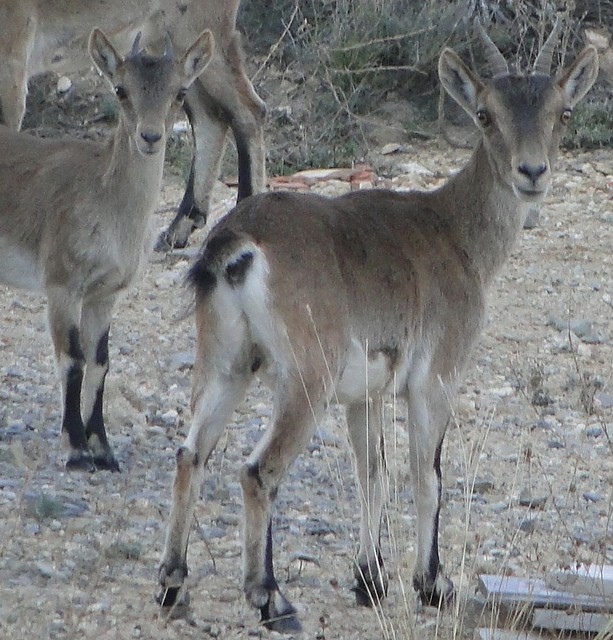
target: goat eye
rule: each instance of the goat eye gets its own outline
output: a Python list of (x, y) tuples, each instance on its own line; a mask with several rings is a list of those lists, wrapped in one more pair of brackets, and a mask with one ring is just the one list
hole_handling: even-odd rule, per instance
[(125, 89), (121, 86), (116, 86), (115, 89), (115, 93), (119, 100), (125, 100), (127, 97), (127, 93)]
[(561, 123), (565, 125), (570, 121), (572, 113), (572, 109), (565, 109), (561, 115), (560, 118)]
[(480, 124), (484, 127), (488, 126), (491, 122), (491, 119), (487, 111), (483, 110), (479, 110), (476, 115), (478, 120)]
[(185, 88), (181, 88), (178, 92), (176, 97), (177, 101), (182, 102), (185, 98), (187, 93), (187, 89)]

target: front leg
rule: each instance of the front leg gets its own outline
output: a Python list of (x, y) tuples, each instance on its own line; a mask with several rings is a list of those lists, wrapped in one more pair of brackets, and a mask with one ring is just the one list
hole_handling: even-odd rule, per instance
[(69, 452), (66, 468), (71, 470), (95, 471), (94, 461), (88, 446), (81, 414), (81, 395), (84, 372), (85, 361), (79, 328), (82, 302), (79, 297), (59, 287), (49, 287), (47, 293), (49, 326), (55, 350), (57, 365), (61, 380), (63, 405), (62, 424), (62, 435), (66, 439)]
[(383, 398), (378, 394), (366, 400), (349, 406), (346, 413), (350, 439), (355, 455), (361, 511), (360, 530), (360, 542), (354, 570), (355, 582), (352, 589), (355, 593), (357, 604), (364, 606), (378, 606), (387, 594), (388, 580), (380, 550), (380, 535), (382, 508), (387, 499), (387, 487), (382, 426)]
[(225, 146), (228, 125), (221, 109), (211, 101), (198, 79), (190, 89), (184, 108), (191, 126), (194, 143), (194, 155), (184, 195), (175, 217), (166, 230), (161, 233), (155, 246), (155, 251), (167, 251), (173, 248), (182, 248), (187, 245), (190, 234), (194, 229), (205, 225), (209, 211), (212, 192), (219, 173), (219, 169)]
[[(424, 605), (433, 606), (447, 605), (454, 598), (454, 585), (445, 575), (439, 557), (438, 543), (439, 531), (439, 521), (442, 485), (440, 460), (443, 440), (449, 416), (447, 396), (443, 393), (435, 394), (431, 391), (432, 396), (426, 400), (426, 395), (423, 389), (413, 389), (409, 394), (408, 402), (410, 429), (410, 461), (415, 505), (417, 510), (417, 536), (418, 548), (413, 580), (414, 587)], [(434, 382), (431, 388), (436, 388)]]
[(81, 320), (81, 332), (86, 365), (83, 385), (82, 412), (84, 423), (86, 427), (86, 435), (88, 446), (93, 454), (94, 462), (97, 469), (119, 472), (120, 469), (108, 441), (103, 419), (103, 400), (105, 380), (109, 367), (108, 342), (111, 316), (116, 296), (107, 296), (93, 300), (89, 299), (84, 302)]

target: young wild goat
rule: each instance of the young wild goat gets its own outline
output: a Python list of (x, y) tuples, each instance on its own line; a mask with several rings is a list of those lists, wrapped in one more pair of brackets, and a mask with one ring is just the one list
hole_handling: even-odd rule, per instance
[(15, 130), (19, 129), (24, 116), (28, 78), (46, 71), (66, 73), (91, 67), (86, 42), (93, 24), (112, 34), (115, 47), (127, 50), (138, 32), (142, 32), (141, 46), (163, 48), (166, 33), (174, 44), (193, 42), (204, 29), (211, 29), (216, 44), (209, 71), (193, 83), (185, 98), (184, 107), (191, 124), (195, 140), (194, 158), (186, 192), (173, 222), (162, 234), (157, 245), (159, 249), (185, 245), (193, 226), (203, 224), (208, 212), (211, 194), (217, 176), (227, 131), (231, 129), (236, 140), (239, 182), (238, 199), (265, 190), (265, 157), (263, 127), (265, 107), (245, 72), (240, 37), (236, 29), (236, 17), (240, 0), (30, 0), (0, 0), (0, 103), (3, 123)]
[(193, 383), (193, 422), (184, 445), (178, 451), (171, 512), (159, 574), (161, 604), (169, 605), (183, 597), (189, 529), (207, 461), (232, 412), (256, 373), (269, 383), (275, 396), (272, 422), (241, 470), (244, 501), (244, 590), (248, 601), (259, 609), (266, 627), (289, 632), (299, 627), (295, 609), (281, 593), (273, 571), (271, 509), (281, 481), (290, 464), (308, 442), (329, 401), (345, 404), (350, 439), (355, 451), (361, 507), (360, 542), (355, 565), (355, 590), (358, 604), (377, 603), (387, 592), (387, 579), (380, 552), (380, 524), (385, 491), (381, 414), (384, 394), (391, 391), (407, 401), (412, 481), (418, 520), (414, 585), (425, 603), (445, 603), (454, 591), (439, 562), (438, 529), (441, 492), (441, 448), (450, 413), (449, 397), (453, 397), (483, 323), (485, 294), (519, 235), (529, 204), (542, 200), (548, 188), (559, 141), (573, 107), (588, 91), (598, 72), (596, 51), (590, 46), (557, 78), (549, 75), (554, 43), (550, 37), (537, 58), (534, 71), (527, 75), (512, 73), (493, 42), (486, 40), (496, 72), (491, 80), (482, 80), (449, 48), (440, 55), (439, 75), (444, 88), (468, 112), (481, 131), (481, 139), (466, 166), (437, 191), (401, 193), (382, 190), (359, 191), (333, 199), (308, 194), (274, 193), (257, 195), (242, 202), (213, 229), (189, 275), (196, 294), (197, 352)]
[(112, 311), (118, 293), (130, 284), (150, 245), (150, 217), (160, 193), (166, 134), (191, 84), (206, 67), (212, 55), (213, 41), (210, 31), (203, 32), (180, 60), (176, 60), (169, 40), (164, 56), (155, 59), (139, 50), (138, 35), (129, 55), (123, 60), (103, 33), (95, 28), (89, 39), (90, 56), (112, 86), (120, 102), (119, 122), (112, 140), (106, 145), (72, 139), (44, 140), (0, 126), (0, 283), (44, 291), (47, 298), (49, 324), (61, 379), (63, 395), (62, 431), (69, 443), (68, 469), (119, 469), (106, 437), (102, 414), (104, 381), (108, 368), (108, 338)]

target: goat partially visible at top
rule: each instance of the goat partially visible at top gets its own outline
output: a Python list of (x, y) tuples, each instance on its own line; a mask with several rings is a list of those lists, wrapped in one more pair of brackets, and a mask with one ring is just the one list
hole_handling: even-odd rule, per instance
[(190, 87), (211, 61), (214, 40), (210, 31), (204, 31), (181, 58), (176, 60), (170, 40), (162, 57), (152, 57), (139, 49), (139, 36), (135, 40), (130, 54), (123, 60), (100, 29), (91, 32), (88, 49), (95, 64), (109, 82), (119, 100), (119, 121), (113, 139), (105, 145), (74, 139), (41, 139), (0, 126), (0, 283), (43, 291), (47, 299), (49, 324), (62, 385), (63, 408), (62, 431), (69, 444), (68, 469), (101, 469), (120, 470), (108, 442), (103, 421), (103, 392), (108, 366), (108, 341), (112, 310), (118, 294), (131, 283), (150, 246), (150, 219), (161, 188), (166, 135)]
[(529, 205), (543, 199), (549, 187), (560, 138), (575, 104), (588, 92), (598, 73), (596, 49), (588, 46), (562, 74), (550, 77), (555, 29), (537, 58), (534, 71), (524, 75), (510, 71), (499, 49), (484, 35), (495, 71), (492, 80), (481, 80), (450, 48), (443, 51), (439, 61), (439, 77), (445, 89), (470, 115), (480, 130), (480, 140), (466, 166), (437, 191), (400, 193), (384, 190), (357, 191), (337, 198), (282, 192), (257, 195), (241, 203), (213, 229), (190, 273), (196, 300), (197, 351), (192, 394), (193, 421), (187, 439), (177, 453), (172, 505), (159, 573), (161, 603), (168, 606), (182, 599), (187, 567), (187, 550), (190, 527), (208, 459), (232, 413), (256, 374), (269, 383), (275, 400), (271, 422), (241, 470), (244, 505), (244, 592), (249, 603), (260, 610), (263, 624), (280, 632), (300, 628), (295, 609), (281, 592), (273, 570), (273, 538), (271, 510), (282, 479), (295, 457), (304, 449), (330, 401), (345, 404), (350, 440), (355, 451), (361, 511), (359, 547), (355, 564), (355, 593), (359, 604), (376, 604), (387, 594), (388, 582), (380, 547), (381, 517), (386, 491), (382, 437), (383, 397), (392, 391), (407, 402), (411, 473), (417, 520), (417, 550), (413, 584), (426, 604), (446, 603), (454, 590), (439, 561), (438, 535), (441, 500), (441, 450), (453, 398), (483, 324), (486, 293), (519, 236)]
[(185, 245), (194, 226), (204, 224), (209, 208), (212, 190), (218, 175), (227, 131), (231, 129), (235, 138), (238, 158), (238, 199), (265, 190), (265, 155), (263, 129), (265, 106), (256, 93), (244, 70), (242, 45), (236, 27), (236, 17), (240, 0), (73, 0), (0, 0), (0, 101), (4, 124), (16, 130), (20, 128), (24, 114), (28, 79), (45, 71), (64, 73), (87, 68), (92, 64), (87, 52), (87, 39), (94, 24), (111, 34), (118, 50), (128, 50), (136, 34), (142, 31), (142, 47), (156, 47), (161, 54), (167, 33), (178, 51), (190, 43), (205, 29), (211, 30), (217, 45), (208, 71), (194, 82), (187, 93), (184, 106), (194, 134), (194, 157), (186, 191), (175, 218), (158, 240), (157, 249)]

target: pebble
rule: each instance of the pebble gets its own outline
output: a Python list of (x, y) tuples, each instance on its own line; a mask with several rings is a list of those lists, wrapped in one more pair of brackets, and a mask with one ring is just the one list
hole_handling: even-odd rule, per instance
[(603, 500), (603, 496), (601, 494), (594, 492), (585, 492), (583, 493), (583, 497), (587, 502), (591, 502), (594, 503), (599, 502)]

